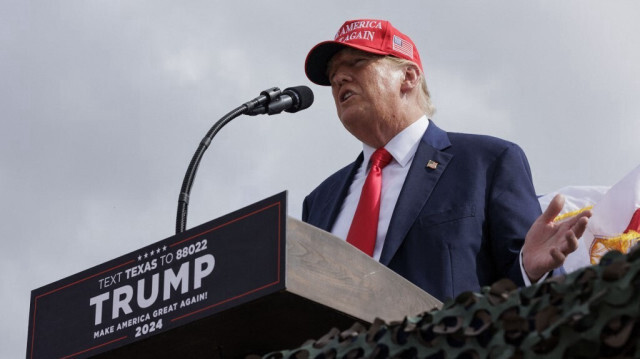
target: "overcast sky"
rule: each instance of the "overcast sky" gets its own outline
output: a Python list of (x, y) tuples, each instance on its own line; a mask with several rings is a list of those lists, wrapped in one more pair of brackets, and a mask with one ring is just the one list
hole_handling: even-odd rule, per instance
[(0, 134), (0, 207), (1, 358), (17, 358), (25, 356), (31, 290), (173, 235), (178, 194), (187, 165), (201, 138), (218, 118), (270, 87), (311, 86), (317, 99), (311, 108), (296, 114), (237, 118), (220, 132), (203, 158), (192, 192), (188, 228), (288, 189), (290, 216), (300, 219), (302, 199), (323, 179), (356, 157), (362, 146), (344, 130), (337, 119), (329, 90), (309, 83), (302, 68), (308, 50), (319, 41), (331, 39), (345, 20), (355, 18), (386, 18), (415, 41), (421, 56), (437, 113), (433, 120), (444, 130), (489, 134), (518, 143), (528, 155), (537, 191), (541, 194), (570, 185), (611, 185), (640, 163), (640, 21), (640, 3), (633, 1), (332, 1), (138, 1), (92, 0), (44, 1), (4, 0), (0, 3), (0, 113), (3, 119)]

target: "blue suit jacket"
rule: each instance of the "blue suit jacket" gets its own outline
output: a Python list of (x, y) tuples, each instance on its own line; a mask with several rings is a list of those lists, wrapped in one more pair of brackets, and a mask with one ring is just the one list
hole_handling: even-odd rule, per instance
[[(528, 229), (541, 212), (532, 182), (530, 170), (525, 154), (517, 145), (494, 137), (445, 132), (431, 122), (421, 140), (394, 210), (382, 252), (380, 262), (439, 299), (453, 298), (465, 291), (475, 291), (503, 277), (508, 277), (519, 285), (523, 285), (518, 255)], [(332, 175), (304, 199), (302, 220), (330, 232), (341, 208), (352, 180), (363, 159), (362, 153), (356, 161)], [(439, 163), (434, 170), (426, 166), (430, 160)]]

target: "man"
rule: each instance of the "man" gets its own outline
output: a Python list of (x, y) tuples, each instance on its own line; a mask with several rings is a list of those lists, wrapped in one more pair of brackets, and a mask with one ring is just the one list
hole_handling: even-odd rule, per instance
[(569, 223), (557, 224), (552, 220), (562, 207), (562, 198), (556, 199), (545, 213), (536, 220), (540, 213), (526, 157), (520, 148), (514, 144), (493, 137), (444, 132), (428, 119), (433, 112), (418, 51), (411, 39), (397, 30), (388, 21), (374, 20), (346, 21), (333, 40), (320, 43), (309, 52), (305, 66), (306, 75), (314, 83), (331, 87), (339, 119), (347, 130), (363, 144), (363, 152), (354, 162), (328, 178), (304, 200), (303, 220), (345, 239), (437, 298), (452, 298), (467, 290), (476, 290), (506, 276), (518, 284), (539, 280), (545, 273), (562, 264), (565, 256), (576, 248), (578, 239), (586, 225), (586, 215)]

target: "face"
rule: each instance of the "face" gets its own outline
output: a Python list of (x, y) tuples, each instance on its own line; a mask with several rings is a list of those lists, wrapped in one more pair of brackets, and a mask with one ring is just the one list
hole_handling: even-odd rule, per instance
[(328, 74), (337, 111), (338, 116), (345, 128), (360, 140), (375, 147), (383, 146), (391, 138), (395, 135), (397, 124), (396, 118), (400, 104), (401, 86), (403, 78), (403, 69), (383, 57), (348, 48), (341, 51), (334, 55), (328, 66)]

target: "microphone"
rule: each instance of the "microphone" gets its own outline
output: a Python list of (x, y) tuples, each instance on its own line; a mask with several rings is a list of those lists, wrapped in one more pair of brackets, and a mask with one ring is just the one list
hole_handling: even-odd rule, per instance
[(310, 107), (314, 99), (313, 92), (306, 85), (288, 88), (281, 92), (279, 88), (275, 87), (262, 91), (259, 96), (234, 109), (219, 120), (214, 124), (201, 141), (197, 149), (192, 158), (184, 177), (178, 201), (176, 221), (176, 234), (182, 233), (186, 228), (186, 224), (190, 192), (200, 162), (204, 153), (211, 143), (214, 137), (220, 130), (224, 126), (236, 117), (245, 114), (253, 116), (266, 113), (270, 115), (277, 114), (283, 111), (293, 113)]
[(313, 105), (314, 97), (312, 90), (306, 86), (289, 87), (281, 92), (283, 93), (274, 96), (273, 92), (263, 94), (261, 100), (263, 99), (267, 101), (254, 108), (248, 108), (246, 114), (252, 116), (263, 114), (273, 115), (281, 113), (283, 111), (293, 113), (303, 110)]

